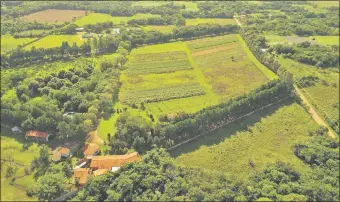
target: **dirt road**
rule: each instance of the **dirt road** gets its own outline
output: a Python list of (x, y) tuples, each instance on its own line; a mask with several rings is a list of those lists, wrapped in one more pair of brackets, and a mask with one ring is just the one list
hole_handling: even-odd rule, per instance
[(333, 138), (336, 138), (336, 134), (334, 134), (334, 133), (328, 125), (317, 113), (312, 106), (305, 97), (301, 91), (298, 87), (294, 86), (295, 89), (299, 96), (303, 101), (305, 105), (309, 107), (309, 112), (312, 116), (313, 119), (320, 125), (327, 127), (329, 131), (328, 130), (328, 135)]

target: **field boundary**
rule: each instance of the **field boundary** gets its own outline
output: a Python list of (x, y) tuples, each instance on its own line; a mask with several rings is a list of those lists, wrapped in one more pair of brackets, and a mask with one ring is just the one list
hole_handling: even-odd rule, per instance
[(214, 131), (229, 124), (234, 122), (247, 116), (254, 114), (254, 113), (278, 103), (286, 100), (290, 98), (291, 97), (288, 97), (281, 99), (277, 101), (264, 106), (253, 111), (249, 113), (235, 119), (231, 121), (221, 125), (217, 127), (203, 133), (202, 134), (189, 139), (182, 142), (167, 149), (169, 151), (189, 142), (193, 140), (198, 138), (199, 137), (206, 135), (206, 134)]

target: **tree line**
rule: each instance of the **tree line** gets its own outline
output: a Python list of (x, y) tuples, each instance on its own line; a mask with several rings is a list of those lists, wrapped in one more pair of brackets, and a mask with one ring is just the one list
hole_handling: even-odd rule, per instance
[(118, 129), (115, 135), (110, 139), (109, 144), (111, 148), (110, 153), (115, 154), (121, 154), (126, 153), (127, 150), (132, 148), (141, 153), (150, 150), (153, 144), (161, 147), (168, 148), (196, 136), (200, 135), (238, 118), (259, 108), (291, 95), (292, 89), (292, 84), (285, 81), (277, 80), (273, 80), (263, 85), (259, 88), (245, 95), (232, 99), (225, 103), (203, 109), (196, 113), (184, 115), (173, 120), (163, 120), (153, 128), (149, 125), (153, 118), (150, 114), (150, 120), (140, 117), (134, 117), (130, 114), (122, 112), (117, 121), (116, 126)]
[(236, 25), (201, 24), (197, 26), (186, 26), (176, 27), (173, 31), (173, 33), (163, 33), (156, 31), (146, 31), (140, 28), (122, 28), (120, 36), (115, 36), (109, 35), (97, 38), (93, 37), (93, 41), (98, 41), (98, 43), (86, 42), (79, 47), (75, 42), (71, 47), (67, 42), (63, 42), (60, 47), (48, 48), (38, 48), (32, 47), (31, 50), (25, 50), (21, 48), (18, 48), (9, 55), (1, 55), (1, 65), (3, 68), (7, 68), (25, 64), (39, 63), (43, 61), (54, 61), (64, 59), (68, 59), (73, 56), (91, 55), (94, 49), (96, 50), (98, 45), (100, 48), (99, 53), (111, 53), (116, 52), (119, 48), (120, 43), (122, 47), (129, 46), (128, 49), (137, 47), (141, 45), (149, 44), (164, 43), (176, 40), (191, 39), (197, 37), (209, 35), (215, 35), (236, 33), (238, 29)]

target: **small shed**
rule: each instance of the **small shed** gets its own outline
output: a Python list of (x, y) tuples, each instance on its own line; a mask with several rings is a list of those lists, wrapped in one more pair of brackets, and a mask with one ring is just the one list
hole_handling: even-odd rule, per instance
[(15, 133), (23, 132), (18, 128), (20, 127), (14, 126), (15, 127), (11, 128), (11, 131)]

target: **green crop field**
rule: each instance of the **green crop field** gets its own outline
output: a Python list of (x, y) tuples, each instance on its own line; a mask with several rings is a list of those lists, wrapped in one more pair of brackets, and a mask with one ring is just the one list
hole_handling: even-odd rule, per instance
[(95, 24), (101, 22), (105, 22), (110, 21), (114, 23), (115, 24), (126, 24), (128, 20), (135, 19), (147, 18), (152, 17), (159, 17), (159, 15), (149, 14), (137, 14), (133, 16), (129, 17), (130, 16), (113, 16), (106, 14), (96, 13), (92, 13), (79, 19), (74, 22), (75, 24), (79, 26), (83, 26), (87, 24)]
[[(278, 160), (292, 164), (297, 170), (306, 172), (309, 168), (300, 160), (294, 155), (292, 147), (295, 142), (300, 141), (307, 141), (310, 137), (308, 132), (318, 127), (308, 113), (299, 105), (290, 101), (286, 101), (283, 103), (277, 104), (257, 113), (210, 133), (187, 144), (181, 146), (171, 151), (173, 156), (177, 156), (175, 161), (180, 164), (190, 167), (200, 167), (208, 169), (221, 171), (233, 179), (240, 180), (246, 180), (254, 171), (258, 171), (264, 168), (267, 163), (273, 163)], [(249, 162), (252, 162), (255, 166), (251, 167)]]
[(15, 49), (16, 47), (20, 45), (21, 46), (30, 42), (36, 39), (37, 38), (15, 38), (9, 35), (1, 35), (1, 53), (5, 53), (6, 51), (10, 51), (11, 49)]
[(315, 4), (319, 7), (333, 7), (331, 6), (339, 7), (339, 2), (337, 1), (310, 1)]
[(241, 95), (255, 88), (268, 81), (268, 78), (274, 78), (274, 74), (259, 64), (256, 64), (256, 59), (251, 57), (252, 56), (250, 52), (245, 51), (245, 47), (239, 39), (238, 35), (228, 35), (226, 36), (222, 36), (204, 39), (200, 39), (187, 42), (192, 54), (193, 59), (200, 68), (208, 82), (212, 87), (214, 92), (223, 98), (229, 98)]
[(45, 33), (46, 34), (52, 31), (50, 30), (42, 30), (36, 29), (38, 30), (29, 30), (21, 32), (21, 34), (41, 34)]
[(62, 42), (67, 41), (70, 46), (72, 46), (73, 43), (75, 43), (79, 46), (83, 44), (84, 42), (80, 35), (49, 35), (25, 47), (26, 50), (30, 50), (33, 46), (37, 48), (47, 48), (60, 47), (62, 43)]
[(186, 19), (186, 25), (195, 25), (207, 23), (218, 24), (224, 25), (229, 24), (236, 24), (235, 20), (234, 19), (230, 19), (214, 18), (197, 18), (195, 19)]
[(164, 33), (171, 33), (172, 31), (175, 27), (174, 25), (148, 25), (149, 26), (145, 26), (144, 29), (150, 31), (152, 30), (157, 31)]

